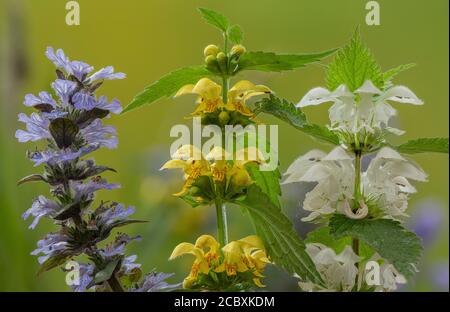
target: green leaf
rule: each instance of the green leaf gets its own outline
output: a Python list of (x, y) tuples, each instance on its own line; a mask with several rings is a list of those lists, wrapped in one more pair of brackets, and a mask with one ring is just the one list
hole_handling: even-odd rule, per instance
[(396, 150), (402, 153), (412, 154), (426, 152), (447, 153), (448, 155), (449, 149), (449, 138), (420, 138), (408, 141), (407, 142), (397, 146), (393, 146)]
[(226, 33), (229, 27), (229, 22), (227, 18), (222, 14), (218, 12), (208, 9), (204, 8), (200, 8), (198, 9), (202, 16), (205, 21), (211, 25), (212, 25), (216, 27), (220, 30)]
[(347, 236), (354, 237), (359, 239), (372, 248), (382, 257), (386, 259), (395, 266), (396, 269), (407, 278), (411, 278), (415, 273), (415, 268), (418, 264), (422, 255), (423, 249), (420, 239), (413, 233), (407, 230), (397, 221), (387, 219), (365, 220), (355, 220), (349, 219), (342, 215), (338, 214), (332, 217), (330, 221), (330, 232), (335, 238), (339, 238)]
[(37, 275), (39, 275), (56, 267), (61, 265), (67, 261), (67, 259), (74, 255), (69, 252), (62, 252), (54, 256), (49, 258), (44, 262), (41, 265), (38, 272), (37, 271)]
[(417, 65), (414, 63), (409, 63), (407, 64), (403, 64), (391, 69), (390, 69), (383, 73), (383, 78), (384, 88), (389, 87), (391, 84), (392, 79), (397, 75), (403, 71), (404, 71), (413, 67)]
[(298, 108), (295, 107), (295, 105), (284, 99), (280, 99), (272, 95), (268, 98), (264, 98), (255, 103), (255, 113), (259, 113), (262, 112), (270, 114), (288, 123), (299, 130), (319, 140), (335, 145), (339, 145), (339, 138), (330, 130), (326, 127), (308, 122), (305, 113)]
[(297, 69), (305, 66), (308, 64), (320, 61), (321, 59), (330, 55), (338, 49), (331, 49), (323, 52), (298, 54), (278, 54), (271, 52), (264, 52), (260, 51), (256, 52), (246, 52), (239, 58), (238, 67), (235, 73), (245, 70), (253, 70), (273, 72), (278, 72)]
[(240, 44), (242, 42), (243, 38), (243, 32), (240, 26), (236, 24), (232, 26), (227, 30), (227, 34), (230, 41), (236, 44)]
[(281, 175), (278, 169), (271, 171), (259, 171), (259, 165), (252, 163), (246, 165), (247, 170), (255, 184), (267, 195), (273, 204), (279, 208), (282, 208), (279, 200), (279, 196), (281, 196), (281, 190), (280, 183)]
[(95, 277), (94, 278), (94, 282), (97, 284), (101, 283), (106, 281), (111, 277), (120, 261), (120, 259), (118, 259), (108, 263), (104, 269), (96, 273)]
[(357, 28), (349, 44), (342, 48), (337, 54), (335, 58), (327, 67), (327, 86), (329, 90), (335, 90), (340, 84), (345, 84), (352, 92), (359, 88), (366, 80), (371, 80), (373, 84), (379, 88), (383, 88), (383, 74), (380, 68), (374, 59), (369, 49), (362, 43), (359, 31)]
[(79, 128), (74, 122), (67, 118), (58, 118), (51, 121), (49, 126), (49, 130), (56, 143), (59, 148), (66, 148), (72, 145), (75, 139), (78, 132), (79, 132)]
[(127, 112), (147, 104), (149, 104), (163, 97), (173, 96), (183, 85), (195, 83), (202, 78), (212, 76), (212, 73), (207, 70), (204, 66), (194, 66), (192, 67), (187, 67), (176, 70), (164, 76), (149, 86), (144, 89), (144, 91), (137, 95), (132, 101), (124, 110), (123, 113)]
[(27, 176), (21, 179), (17, 182), (17, 185), (20, 185), (29, 182), (42, 181), (46, 182), (46, 180), (43, 175), (37, 174), (34, 174)]
[(296, 273), (302, 278), (318, 284), (323, 285), (322, 279), (310, 257), (305, 250), (305, 246), (303, 242), (295, 231), (291, 222), (283, 213), (280, 208), (273, 204), (271, 199), (254, 183), (248, 189), (246, 199), (235, 201), (235, 203), (247, 209), (249, 215), (253, 222), (257, 234), (264, 242), (269, 255), (276, 264), (291, 274)]
[(330, 233), (330, 228), (326, 226), (315, 229), (308, 233), (305, 242), (306, 244), (313, 243), (319, 243), (331, 248), (338, 254), (343, 251), (345, 247), (351, 245), (352, 241), (350, 237), (344, 237), (339, 239), (335, 239)]

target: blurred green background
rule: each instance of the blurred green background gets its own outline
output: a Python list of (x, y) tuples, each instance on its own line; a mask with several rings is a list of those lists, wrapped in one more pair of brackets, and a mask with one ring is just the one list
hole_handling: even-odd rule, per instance
[[(50, 89), (49, 83), (54, 79), (54, 67), (44, 56), (45, 47), (63, 48), (71, 59), (83, 60), (99, 68), (110, 64), (127, 74), (127, 80), (106, 82), (99, 93), (116, 97), (126, 104), (147, 85), (165, 73), (185, 65), (200, 64), (203, 60), (202, 50), (209, 43), (222, 43), (218, 32), (202, 21), (196, 8), (202, 6), (221, 11), (233, 22), (241, 25), (245, 32), (244, 44), (248, 49), (281, 52), (312, 52), (340, 46), (346, 43), (358, 24), (364, 38), (384, 70), (403, 63), (416, 62), (418, 66), (400, 75), (395, 82), (409, 86), (427, 104), (419, 107), (398, 104), (397, 126), (408, 131), (399, 141), (417, 137), (448, 136), (448, 1), (381, 0), (381, 25), (368, 27), (365, 23), (365, 0), (359, 0), (301, 0), (229, 0), (225, 1), (165, 0), (134, 0), (130, 1), (78, 0), (81, 7), (81, 26), (65, 25), (65, 0), (0, 0), (0, 291), (67, 291), (63, 273), (57, 269), (37, 277), (38, 264), (35, 257), (29, 255), (38, 240), (47, 232), (55, 228), (48, 220), (43, 220), (34, 231), (27, 229), (31, 220), (23, 221), (20, 216), (30, 206), (34, 196), (49, 193), (44, 184), (27, 184), (17, 188), (16, 181), (21, 177), (42, 170), (33, 166), (25, 157), (26, 150), (35, 148), (33, 144), (19, 144), (13, 136), (19, 125), (16, 117), (19, 111), (29, 111), (21, 104), (24, 95)], [(94, 155), (98, 163), (114, 167), (119, 173), (105, 175), (108, 179), (122, 183), (122, 189), (111, 192), (100, 192), (99, 197), (123, 202), (137, 207), (136, 217), (150, 220), (149, 224), (129, 226), (125, 231), (142, 235), (143, 240), (130, 245), (129, 251), (137, 254), (146, 271), (153, 269), (177, 273), (172, 282), (181, 281), (187, 273), (191, 258), (167, 262), (173, 246), (182, 241), (193, 241), (202, 233), (215, 233), (215, 212), (209, 207), (194, 209), (170, 195), (181, 187), (180, 174), (157, 171), (169, 156), (169, 130), (174, 123), (189, 123), (182, 118), (194, 109), (192, 98), (184, 99), (166, 99), (137, 111), (107, 120), (118, 128), (120, 142), (118, 151), (102, 150)], [(413, 157), (429, 175), (429, 182), (418, 185), (419, 192), (411, 198), (411, 226), (425, 237), (425, 254), (416, 280), (402, 290), (448, 290), (448, 155), (426, 154)], [(269, 86), (280, 96), (297, 102), (310, 88), (324, 84), (324, 68), (318, 64), (296, 71), (283, 74), (253, 73), (246, 78)], [(308, 137), (284, 124), (279, 125), (279, 151), (282, 171), (300, 154), (319, 145)], [(311, 228), (298, 220), (302, 213), (298, 203), (305, 192), (298, 185), (283, 189), (284, 206), (302, 236)], [(252, 232), (248, 221), (234, 206), (230, 211), (230, 239), (238, 239)], [(267, 273), (266, 284), (273, 290), (295, 290), (295, 282), (277, 269), (272, 267)], [(327, 120), (327, 106), (307, 110), (311, 119), (324, 124)], [(269, 124), (278, 122), (268, 117), (263, 120)]]

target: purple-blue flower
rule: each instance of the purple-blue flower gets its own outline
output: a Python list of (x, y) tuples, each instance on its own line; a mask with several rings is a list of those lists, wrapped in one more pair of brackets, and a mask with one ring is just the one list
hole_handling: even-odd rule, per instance
[(154, 292), (158, 291), (171, 289), (175, 288), (180, 287), (180, 284), (175, 285), (171, 285), (166, 282), (165, 280), (173, 276), (175, 274), (171, 273), (170, 274), (159, 272), (160, 273), (154, 272), (150, 273), (145, 276), (143, 281), (140, 286), (140, 287), (132, 289), (129, 291), (136, 292)]
[(37, 244), (38, 248), (33, 251), (30, 255), (34, 255), (45, 254), (37, 259), (40, 264), (41, 264), (51, 257), (52, 257), (67, 249), (68, 247), (68, 237), (59, 233), (48, 233), (44, 239), (39, 240)]
[(69, 105), (69, 101), (74, 92), (77, 87), (77, 83), (72, 81), (67, 80), (57, 79), (56, 81), (52, 83), (52, 87), (57, 95), (61, 101), (61, 105), (65, 106)]
[(87, 82), (90, 83), (100, 80), (106, 80), (123, 79), (127, 76), (125, 74), (120, 72), (114, 74), (114, 70), (113, 66), (108, 66), (106, 67), (101, 69), (92, 75), (87, 79)]
[(23, 219), (28, 219), (29, 216), (33, 216), (34, 220), (29, 227), (30, 229), (34, 229), (38, 223), (41, 218), (45, 216), (51, 217), (57, 214), (61, 209), (60, 205), (53, 201), (41, 195), (33, 201), (32, 206), (22, 215)]
[(117, 147), (118, 143), (117, 136), (116, 138), (117, 133), (116, 129), (112, 126), (104, 126), (100, 119), (97, 119), (83, 129), (80, 130), (80, 132), (87, 143), (92, 144), (99, 144), (100, 146), (104, 146), (109, 149), (113, 149)]
[(41, 115), (37, 113), (33, 113), (29, 116), (21, 112), (18, 116), (18, 121), (25, 123), (27, 131), (20, 129), (16, 131), (15, 136), (18, 140), (20, 142), (37, 141), (43, 139), (51, 138), (51, 135), (48, 129), (50, 121)]
[(29, 154), (30, 160), (34, 162), (35, 167), (40, 165), (44, 163), (54, 165), (58, 163), (62, 163), (74, 160), (74, 159), (79, 158), (98, 149), (101, 146), (98, 144), (92, 144), (81, 147), (78, 151), (74, 151), (70, 148), (58, 150), (38, 151), (33, 152)]
[(70, 185), (73, 190), (75, 191), (75, 196), (73, 197), (77, 200), (83, 197), (88, 196), (89, 196), (95, 192), (102, 189), (111, 190), (115, 189), (120, 188), (120, 184), (107, 183), (107, 181), (103, 179), (102, 180), (92, 179), (87, 182), (83, 183), (79, 181), (70, 181)]
[(94, 274), (95, 266), (92, 264), (87, 264), (79, 263), (79, 283), (77, 284), (71, 285), (72, 290), (76, 292), (83, 292), (87, 290), (89, 285), (90, 285), (94, 278)]
[(27, 94), (23, 103), (24, 105), (28, 107), (32, 107), (43, 104), (47, 104), (53, 106), (51, 107), (56, 108), (56, 103), (51, 94), (45, 91), (43, 91), (39, 93), (39, 97), (32, 94)]
[(134, 213), (135, 209), (133, 206), (127, 208), (122, 204), (118, 204), (111, 207), (111, 208), (104, 211), (99, 215), (100, 219), (100, 223), (107, 225), (109, 225), (116, 221), (121, 220), (125, 220), (130, 215)]
[(423, 239), (425, 245), (428, 245), (433, 242), (433, 241), (441, 227), (443, 216), (443, 209), (440, 204), (432, 200), (428, 200), (419, 204), (412, 215), (410, 223), (410, 227), (417, 235)]

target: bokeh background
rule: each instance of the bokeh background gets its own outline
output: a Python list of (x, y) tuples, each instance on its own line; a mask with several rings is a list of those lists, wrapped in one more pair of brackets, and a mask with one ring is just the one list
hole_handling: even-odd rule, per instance
[[(365, 0), (301, 0), (229, 0), (225, 1), (167, 0), (132, 0), (128, 1), (78, 0), (81, 7), (81, 26), (65, 25), (65, 0), (0, 0), (0, 291), (68, 291), (62, 271), (54, 270), (37, 277), (38, 264), (35, 257), (29, 255), (39, 238), (55, 227), (46, 219), (34, 230), (27, 229), (29, 221), (23, 221), (20, 216), (29, 207), (34, 196), (49, 193), (44, 184), (27, 184), (17, 188), (16, 180), (37, 171), (25, 157), (26, 149), (34, 149), (33, 144), (17, 144), (14, 134), (19, 125), (16, 117), (19, 111), (26, 111), (22, 103), (24, 95), (50, 89), (49, 84), (54, 78), (54, 67), (44, 56), (45, 47), (63, 48), (72, 59), (84, 60), (98, 68), (111, 64), (128, 75), (127, 80), (106, 82), (100, 91), (110, 97), (116, 97), (126, 104), (147, 85), (165, 73), (185, 65), (200, 64), (203, 60), (202, 50), (208, 44), (222, 42), (218, 32), (201, 20), (196, 8), (202, 6), (218, 10), (243, 27), (245, 34), (244, 44), (248, 49), (282, 52), (312, 52), (340, 46), (346, 43), (357, 25), (384, 70), (403, 63), (416, 62), (418, 66), (400, 75), (395, 82), (409, 86), (427, 104), (420, 107), (398, 105), (397, 126), (408, 131), (398, 142), (417, 137), (448, 136), (448, 1), (381, 0), (381, 25), (368, 27), (365, 23)], [(215, 233), (215, 212), (209, 207), (194, 209), (170, 195), (181, 187), (180, 174), (157, 171), (169, 156), (169, 130), (174, 123), (189, 123), (182, 118), (194, 109), (192, 99), (164, 99), (152, 105), (108, 120), (119, 130), (120, 149), (100, 151), (95, 154), (98, 163), (114, 167), (119, 173), (105, 175), (109, 180), (121, 182), (121, 190), (100, 193), (100, 196), (137, 206), (137, 218), (151, 220), (148, 224), (129, 226), (126, 230), (133, 234), (141, 234), (144, 240), (130, 244), (130, 251), (137, 254), (146, 272), (153, 269), (177, 273), (172, 282), (181, 281), (187, 273), (190, 258), (167, 262), (173, 246), (182, 241), (192, 241), (202, 233)], [(403, 290), (429, 291), (448, 290), (448, 231), (449, 183), (447, 155), (428, 154), (412, 156), (429, 174), (429, 182), (418, 185), (419, 192), (410, 201), (411, 227), (425, 239), (425, 254), (416, 280)], [(281, 74), (252, 73), (246, 77), (269, 86), (281, 96), (296, 102), (312, 87), (325, 84), (323, 66), (317, 64), (297, 71)], [(299, 155), (319, 145), (308, 137), (284, 124), (279, 125), (279, 153), (282, 171)], [(298, 203), (306, 192), (297, 185), (282, 189), (284, 206), (302, 236), (312, 228), (298, 220), (303, 215)], [(250, 224), (237, 207), (231, 207), (229, 216), (231, 239), (237, 239), (252, 232)], [(295, 282), (276, 268), (270, 268), (265, 281), (271, 290), (295, 290)], [(327, 106), (307, 110), (312, 120), (323, 123), (327, 121)], [(264, 122), (279, 123), (266, 116)]]

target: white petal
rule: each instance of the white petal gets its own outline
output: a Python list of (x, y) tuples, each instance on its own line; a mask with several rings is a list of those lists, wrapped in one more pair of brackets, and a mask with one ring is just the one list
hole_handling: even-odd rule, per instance
[(301, 177), (301, 181), (306, 182), (318, 182), (327, 179), (331, 174), (328, 168), (321, 164), (317, 164), (313, 166)]
[(284, 175), (288, 175), (302, 169), (306, 163), (310, 162), (312, 163), (316, 162), (320, 160), (325, 156), (326, 156), (326, 153), (320, 150), (314, 149), (299, 157), (289, 166)]
[(370, 80), (366, 80), (361, 87), (360, 87), (354, 92), (357, 93), (361, 93), (376, 94), (380, 94), (383, 92), (377, 88)]
[(410, 89), (404, 86), (396, 86), (389, 89), (383, 94), (382, 98), (385, 100), (389, 100), (398, 102), (403, 103), (407, 103), (417, 105), (423, 105), (423, 101), (418, 98)]
[(352, 98), (354, 97), (353, 93), (349, 91), (348, 87), (344, 84), (342, 84), (336, 88), (331, 94), (331, 97), (337, 98), (344, 97), (348, 97)]
[(416, 190), (406, 178), (401, 176), (394, 177), (392, 181), (397, 185), (397, 186), (401, 192), (406, 193), (415, 193), (416, 191)]
[(341, 147), (336, 147), (327, 155), (321, 160), (326, 161), (338, 161), (349, 160), (353, 160), (353, 158), (346, 150)]
[(332, 98), (330, 98), (330, 91), (324, 88), (320, 87), (316, 87), (316, 88), (311, 89), (301, 100), (296, 106), (297, 107), (303, 107), (317, 105), (327, 102), (332, 101)]
[(392, 159), (405, 161), (405, 160), (398, 152), (391, 148), (387, 147), (382, 147), (384, 148), (381, 148), (374, 159)]

